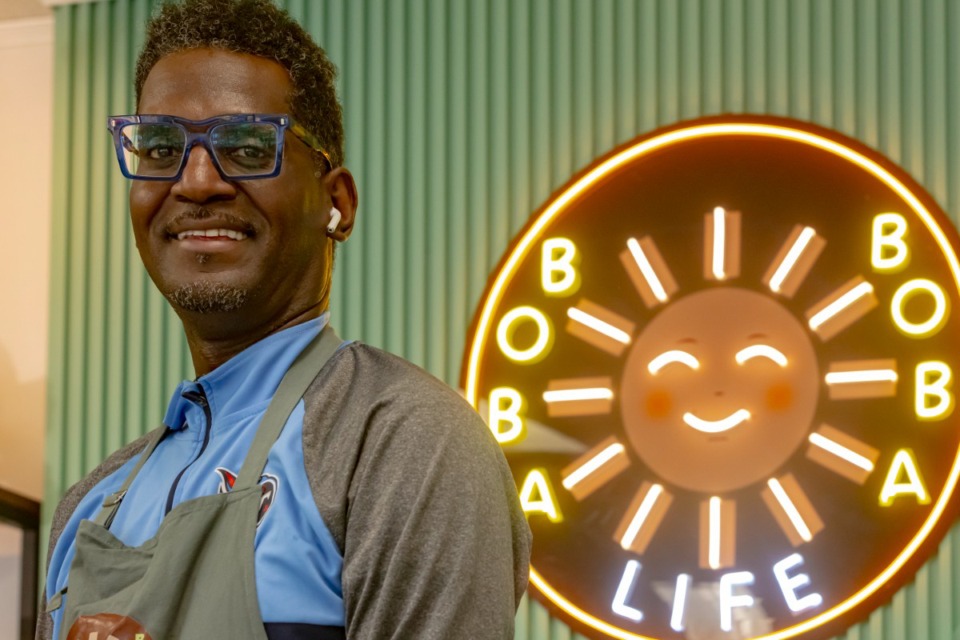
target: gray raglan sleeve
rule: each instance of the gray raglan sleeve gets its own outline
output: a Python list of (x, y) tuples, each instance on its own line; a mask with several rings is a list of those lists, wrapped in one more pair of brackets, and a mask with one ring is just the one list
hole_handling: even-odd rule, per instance
[[(374, 399), (361, 424), (345, 425), (348, 432), (363, 428), (364, 436), (353, 453), (346, 508), (333, 528), (335, 537), (341, 532), (344, 561), (342, 578), (348, 640), (512, 640), (516, 608), (526, 587), (530, 547), (530, 532), (519, 505), (516, 488), (504, 456), (483, 421), (461, 398), (431, 377), (424, 384), (402, 385), (395, 395)], [(350, 438), (332, 438), (326, 453), (331, 455)], [(351, 452), (343, 449), (340, 461), (351, 460)], [(350, 394), (356, 403), (363, 395)]]

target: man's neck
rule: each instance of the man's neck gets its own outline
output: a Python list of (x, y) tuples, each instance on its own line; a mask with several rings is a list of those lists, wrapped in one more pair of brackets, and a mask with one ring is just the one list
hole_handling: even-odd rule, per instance
[(319, 317), (326, 309), (328, 303), (324, 300), (293, 315), (271, 322), (249, 323), (249, 316), (238, 318), (238, 314), (198, 314), (184, 311), (179, 314), (183, 324), (195, 371), (198, 378), (212, 371), (239, 353), (268, 336), (288, 328)]

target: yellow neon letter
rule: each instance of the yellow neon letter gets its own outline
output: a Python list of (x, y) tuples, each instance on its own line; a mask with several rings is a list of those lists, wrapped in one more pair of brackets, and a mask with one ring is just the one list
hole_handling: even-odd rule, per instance
[(556, 296), (571, 295), (579, 289), (580, 281), (580, 274), (577, 268), (579, 261), (579, 254), (574, 243), (566, 238), (559, 237), (546, 239), (542, 244), (541, 265), (541, 282), (543, 291), (550, 296)]
[(544, 470), (535, 468), (530, 471), (523, 482), (519, 495), (523, 511), (527, 514), (538, 513), (546, 515), (551, 522), (557, 523), (563, 520), (554, 492)]
[[(879, 501), (882, 506), (890, 506), (895, 498), (904, 495), (914, 495), (919, 505), (930, 503), (930, 498), (921, 478), (917, 462), (911, 449), (900, 449), (896, 453), (883, 485)], [(904, 482), (899, 481), (902, 475), (906, 477)]]
[[(545, 356), (552, 344), (553, 338), (550, 322), (542, 312), (532, 306), (520, 306), (511, 310), (504, 315), (497, 328), (497, 341), (502, 353), (508, 358), (517, 362), (530, 363), (537, 362)], [(515, 348), (512, 344), (517, 327), (525, 320), (531, 321), (535, 324), (537, 331), (537, 336), (532, 345), (524, 349)]]
[[(492, 389), (489, 398), (489, 426), (498, 442), (502, 444), (516, 441), (524, 435), (525, 429), (524, 421), (520, 414), (525, 405), (524, 397), (515, 389), (508, 387), (500, 387)], [(502, 428), (507, 424), (507, 428)]]
[(952, 370), (946, 363), (939, 361), (926, 361), (918, 364), (916, 368), (915, 405), (916, 414), (920, 420), (929, 420), (944, 419), (950, 415), (954, 407), (954, 394), (948, 389), (952, 382)]
[[(905, 334), (912, 337), (928, 337), (939, 331), (945, 325), (948, 315), (948, 299), (939, 285), (929, 279), (914, 279), (903, 284), (895, 293), (892, 299), (891, 308), (892, 317), (897, 327)], [(915, 323), (907, 320), (903, 310), (908, 301), (923, 291), (934, 299), (934, 308), (932, 314), (926, 321)]]
[(904, 239), (907, 234), (908, 228), (906, 220), (902, 215), (895, 213), (881, 213), (874, 217), (872, 227), (871, 260), (874, 270), (880, 272), (895, 272), (901, 270), (907, 265), (909, 258), (909, 249)]

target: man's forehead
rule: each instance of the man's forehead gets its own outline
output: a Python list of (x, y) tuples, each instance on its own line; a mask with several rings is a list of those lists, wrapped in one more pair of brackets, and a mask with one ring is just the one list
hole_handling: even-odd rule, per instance
[(175, 52), (161, 57), (150, 71), (143, 86), (137, 112), (144, 113), (163, 113), (194, 119), (200, 119), (228, 113), (281, 113), (289, 111), (290, 79), (287, 70), (275, 61), (255, 55), (210, 48), (202, 48)]

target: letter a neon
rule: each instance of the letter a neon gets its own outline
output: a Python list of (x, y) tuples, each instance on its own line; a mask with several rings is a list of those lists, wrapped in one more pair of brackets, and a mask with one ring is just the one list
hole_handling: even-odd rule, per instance
[(546, 515), (551, 522), (561, 522), (563, 518), (556, 501), (555, 495), (546, 473), (541, 469), (532, 469), (525, 478), (519, 494), (521, 505), (524, 512), (528, 514), (533, 514), (537, 513)]
[[(895, 455), (883, 485), (879, 501), (882, 506), (890, 506), (895, 498), (907, 495), (914, 495), (919, 504), (927, 504), (931, 501), (929, 495), (923, 483), (915, 457), (912, 451), (908, 449), (900, 449)], [(905, 481), (899, 481), (905, 476)]]

